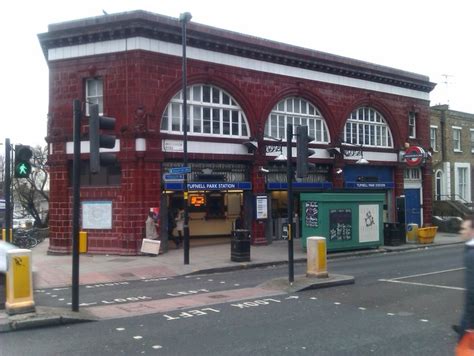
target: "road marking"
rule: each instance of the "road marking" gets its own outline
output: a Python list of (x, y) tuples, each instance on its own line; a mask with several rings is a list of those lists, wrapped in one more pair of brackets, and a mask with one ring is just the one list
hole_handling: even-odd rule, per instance
[(428, 320), (424, 319), (420, 319), (421, 322), (428, 322)]
[(384, 282), (413, 285), (429, 287), (436, 288), (446, 289), (463, 291), (467, 290), (464, 288), (439, 285), (423, 283), (415, 282), (402, 281), (393, 279), (379, 279), (379, 281)]
[(86, 285), (85, 288), (87, 289), (96, 288), (107, 287), (114, 286), (127, 285), (130, 283), (128, 282), (113, 282), (109, 283), (105, 283), (90, 285)]
[(363, 311), (367, 309), (363, 307), (359, 307), (358, 309), (360, 310), (364, 310)]
[(438, 271), (425, 273), (412, 275), (394, 278), (388, 279), (391, 280), (396, 280), (412, 278), (418, 277), (431, 275), (435, 274), (446, 273), (456, 271), (464, 270), (465, 269), (463, 266), (462, 268), (458, 268), (445, 270)]
[(174, 317), (164, 313), (163, 317), (165, 317), (167, 321), (173, 320), (177, 320), (183, 318), (190, 318), (196, 316), (207, 315), (206, 311), (209, 312), (209, 311), (213, 312), (218, 313), (221, 311), (213, 308), (203, 308), (201, 309), (189, 310), (186, 312), (181, 312), (178, 316), (174, 316)]
[(149, 282), (164, 281), (169, 280), (174, 278), (168, 277), (161, 277), (159, 278), (143, 279), (140, 281), (145, 282)]
[(137, 340), (139, 340), (143, 338), (142, 336), (134, 336), (133, 338)]
[(126, 329), (122, 327), (120, 327), (115, 329), (118, 331), (123, 331)]
[(297, 299), (300, 297), (298, 296), (290, 296), (284, 299), (290, 300), (288, 299)]
[(207, 289), (200, 289), (198, 290), (183, 291), (172, 293), (166, 293), (166, 295), (174, 297), (188, 295), (200, 293), (206, 293), (211, 292)]
[(151, 347), (154, 349), (160, 349), (163, 347), (160, 345), (155, 345)]
[(269, 302), (275, 302), (280, 303), (281, 301), (277, 299), (269, 298), (264, 298), (266, 299), (261, 299), (252, 301), (234, 304), (230, 304), (231, 306), (240, 308), (241, 309), (251, 307), (256, 307), (262, 305), (267, 305), (271, 303)]

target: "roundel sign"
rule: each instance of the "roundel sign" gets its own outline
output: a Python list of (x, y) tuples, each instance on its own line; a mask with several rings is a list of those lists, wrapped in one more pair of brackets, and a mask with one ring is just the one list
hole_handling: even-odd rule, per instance
[(404, 159), (405, 157), (406, 163), (407, 165), (411, 167), (419, 166), (423, 161), (423, 160), (426, 156), (424, 149), (418, 146), (410, 146), (405, 152)]

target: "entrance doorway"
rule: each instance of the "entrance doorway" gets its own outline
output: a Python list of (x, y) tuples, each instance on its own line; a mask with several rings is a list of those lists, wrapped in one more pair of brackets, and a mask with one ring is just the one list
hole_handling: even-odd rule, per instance
[(420, 189), (405, 189), (405, 214), (406, 224), (413, 223), (418, 224), (418, 226), (421, 226), (421, 214), (420, 193)]

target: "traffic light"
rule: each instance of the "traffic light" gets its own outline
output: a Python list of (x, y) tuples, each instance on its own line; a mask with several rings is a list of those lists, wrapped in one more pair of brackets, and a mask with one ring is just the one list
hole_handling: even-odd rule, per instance
[(297, 152), (296, 157), (297, 161), (296, 176), (298, 178), (303, 178), (308, 176), (308, 158), (315, 153), (315, 150), (308, 148), (308, 143), (315, 139), (309, 136), (308, 135), (308, 126), (297, 126)]
[(100, 116), (98, 112), (99, 108), (97, 104), (90, 105), (89, 131), (90, 151), (90, 169), (91, 173), (99, 173), (101, 165), (113, 165), (116, 161), (116, 155), (111, 153), (100, 153), (100, 148), (108, 148), (110, 149), (115, 147), (115, 141), (116, 137), (113, 135), (101, 134), (99, 130), (114, 130), (116, 120), (115, 118)]
[(30, 160), (32, 157), (32, 151), (30, 146), (22, 145), (15, 145), (15, 167), (14, 174), (15, 178), (29, 178), (31, 171), (31, 164)]

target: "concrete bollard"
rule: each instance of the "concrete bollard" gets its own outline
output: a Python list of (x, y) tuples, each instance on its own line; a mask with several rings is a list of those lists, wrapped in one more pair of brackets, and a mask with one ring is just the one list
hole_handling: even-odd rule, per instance
[(7, 252), (7, 260), (8, 266), (6, 274), (6, 300), (5, 305), (7, 313), (11, 315), (24, 313), (35, 312), (35, 304), (33, 298), (32, 271), (31, 250), (23, 249), (13, 249), (8, 251)]
[(328, 276), (327, 268), (326, 239), (325, 237), (316, 236), (312, 236), (307, 238), (307, 277), (327, 278)]

